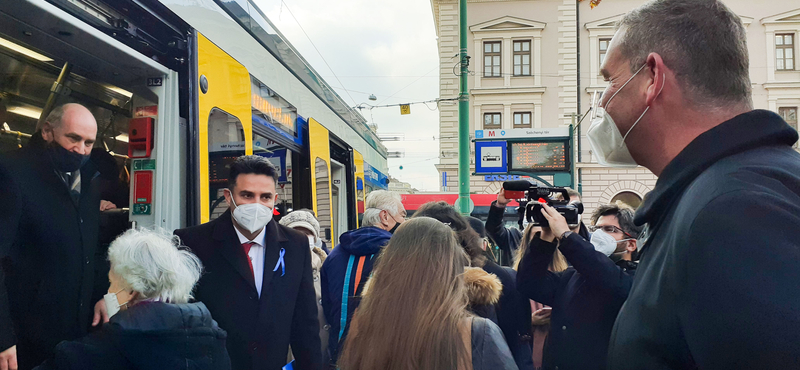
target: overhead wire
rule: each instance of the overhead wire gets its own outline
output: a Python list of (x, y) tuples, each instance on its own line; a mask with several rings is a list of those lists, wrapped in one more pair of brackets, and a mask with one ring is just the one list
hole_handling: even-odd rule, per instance
[[(313, 41), (309, 36), (299, 21), (295, 16), (292, 11), (285, 2), (286, 1), (281, 0), (282, 6), (285, 6), (287, 10), (311, 44), (323, 61), (328, 68), (342, 87), (344, 85), (329, 64), (317, 47)], [(348, 96), (353, 102), (353, 104), (357, 104), (355, 99), (352, 97), (347, 89), (344, 89)]]
[[(432, 69), (402, 88), (388, 97), (383, 99), (379, 104), (384, 102), (389, 99), (393, 97), (398, 93), (404, 90), (432, 72), (440, 68), (441, 64), (433, 68)], [(445, 63), (457, 57), (460, 54), (456, 54), (445, 62)]]

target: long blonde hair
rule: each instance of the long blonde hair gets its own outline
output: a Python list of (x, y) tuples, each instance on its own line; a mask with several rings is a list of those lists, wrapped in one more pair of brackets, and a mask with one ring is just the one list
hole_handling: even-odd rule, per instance
[[(542, 231), (541, 227), (529, 224), (525, 229), (514, 257), (513, 264), (514, 270), (518, 270), (519, 264), (522, 258), (527, 251), (531, 242), (538, 233)], [(565, 258), (558, 248), (556, 248), (551, 261), (548, 267), (549, 271), (558, 272), (568, 269), (568, 264)]]
[(351, 330), (345, 341), (343, 351), (338, 364), (341, 370), (371, 370), (376, 369), (399, 370), (415, 369), (420, 370), (460, 369), (472, 369), (461, 327), (463, 322), (469, 315), (466, 309), (468, 303), (463, 275), (465, 265), (469, 264), (466, 254), (457, 242), (453, 231), (441, 222), (429, 217), (415, 217), (400, 226), (378, 258), (370, 283), (369, 293), (365, 295), (354, 317)]

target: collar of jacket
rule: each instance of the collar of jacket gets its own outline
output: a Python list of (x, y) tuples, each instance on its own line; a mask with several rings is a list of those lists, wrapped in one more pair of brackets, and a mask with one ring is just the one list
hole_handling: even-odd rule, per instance
[(629, 270), (635, 270), (638, 266), (638, 261), (620, 260), (615, 263), (618, 267)]
[(735, 117), (701, 134), (677, 155), (664, 169), (656, 184), (655, 189), (645, 196), (644, 201), (635, 214), (635, 224), (642, 225), (646, 223), (657, 224), (660, 218), (668, 209), (668, 204), (679, 196), (688, 185), (705, 170), (721, 159), (729, 156), (760, 147), (780, 145), (791, 145), (798, 140), (798, 133), (786, 123), (779, 115), (767, 110), (754, 110)]

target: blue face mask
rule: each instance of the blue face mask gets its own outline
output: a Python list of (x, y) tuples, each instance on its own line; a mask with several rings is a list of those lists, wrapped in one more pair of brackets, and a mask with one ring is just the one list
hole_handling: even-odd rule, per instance
[(62, 172), (71, 172), (76, 171), (83, 167), (90, 158), (90, 156), (70, 151), (62, 147), (62, 146), (55, 141), (47, 144), (47, 152), (56, 170)]

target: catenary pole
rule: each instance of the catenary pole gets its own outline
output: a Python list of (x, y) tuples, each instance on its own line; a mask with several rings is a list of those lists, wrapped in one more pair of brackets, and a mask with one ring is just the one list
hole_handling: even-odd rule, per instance
[(458, 173), (459, 187), (459, 204), (458, 209), (462, 214), (467, 215), (470, 213), (469, 207), (470, 187), (470, 156), (469, 133), (469, 97), (468, 90), (469, 58), (467, 54), (467, 0), (459, 0), (460, 51), (460, 83), (459, 106), (459, 127), (458, 131), (459, 151)]

